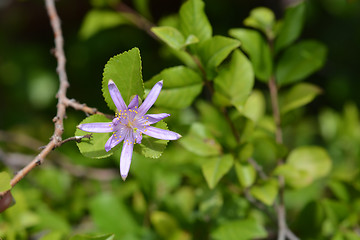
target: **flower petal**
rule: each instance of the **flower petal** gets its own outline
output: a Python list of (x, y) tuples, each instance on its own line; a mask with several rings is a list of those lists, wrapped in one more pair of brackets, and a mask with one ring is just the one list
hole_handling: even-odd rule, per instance
[(157, 82), (151, 90), (146, 98), (142, 104), (139, 108), (138, 113), (140, 116), (144, 115), (152, 106), (155, 102), (158, 97), (163, 85), (163, 80)]
[(108, 152), (109, 151), (118, 144), (125, 138), (121, 136), (119, 136), (119, 133), (114, 133), (108, 140), (105, 145), (105, 150)]
[(78, 125), (77, 128), (84, 131), (98, 133), (102, 133), (113, 132), (113, 126), (112, 122), (98, 122), (94, 123), (86, 123)]
[(126, 177), (127, 178), (131, 163), (132, 155), (133, 153), (134, 139), (129, 138), (131, 139), (125, 139), (124, 141), (120, 159), (120, 173), (123, 180), (125, 181)]
[(154, 138), (166, 140), (176, 140), (180, 138), (181, 136), (180, 134), (170, 131), (150, 126), (143, 130), (142, 131), (143, 133)]
[(123, 110), (127, 109), (127, 107), (120, 93), (120, 92), (114, 82), (110, 79), (108, 83), (108, 86), (109, 92), (113, 101), (115, 105), (118, 110)]
[(138, 107), (139, 98), (138, 95), (135, 95), (135, 96), (131, 101), (128, 106), (129, 109), (133, 109), (132, 108)]
[(165, 118), (171, 115), (166, 113), (161, 113), (159, 114), (148, 114), (144, 116), (144, 117), (148, 123), (148, 124), (152, 124), (156, 123)]

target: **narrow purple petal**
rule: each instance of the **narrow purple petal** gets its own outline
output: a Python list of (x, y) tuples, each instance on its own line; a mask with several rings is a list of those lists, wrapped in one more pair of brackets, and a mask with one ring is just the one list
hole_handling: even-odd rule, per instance
[(176, 140), (180, 138), (181, 136), (181, 135), (175, 132), (169, 131), (170, 130), (165, 130), (158, 128), (149, 126), (149, 127), (145, 128), (147, 129), (142, 130), (143, 133), (154, 138), (166, 140)]
[(86, 123), (78, 125), (77, 128), (79, 128), (79, 129), (87, 132), (102, 133), (113, 132), (112, 123), (113, 122), (98, 122), (96, 123)]
[(118, 144), (124, 139), (124, 137), (119, 135), (119, 133), (114, 133), (108, 140), (105, 145), (105, 150), (108, 152), (109, 151)]
[(120, 173), (123, 180), (125, 181), (126, 177), (127, 178), (131, 163), (132, 155), (133, 153), (134, 139), (128, 138), (124, 140), (123, 146), (120, 159)]
[(151, 90), (146, 98), (140, 107), (138, 112), (140, 116), (145, 115), (146, 113), (152, 106), (155, 102), (158, 97), (163, 85), (163, 80), (157, 82)]
[(110, 79), (108, 83), (108, 86), (109, 92), (113, 101), (115, 105), (118, 110), (123, 110), (127, 109), (127, 107), (120, 93), (120, 92), (114, 82)]
[(149, 124), (153, 124), (158, 122), (163, 119), (171, 115), (166, 113), (165, 113), (162, 113), (158, 114), (148, 114), (144, 116), (144, 117)]
[(138, 95), (134, 95), (136, 96), (133, 98), (128, 106), (129, 110), (130, 109), (137, 107), (138, 107)]

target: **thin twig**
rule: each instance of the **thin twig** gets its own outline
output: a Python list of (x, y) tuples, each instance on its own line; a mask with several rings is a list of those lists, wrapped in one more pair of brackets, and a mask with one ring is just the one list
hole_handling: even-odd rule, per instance
[(122, 12), (126, 14), (124, 16), (131, 22), (140, 29), (144, 30), (146, 33), (154, 39), (157, 40), (159, 40), (157, 36), (151, 31), (151, 28), (156, 26), (151, 22), (149, 21), (131, 8), (126, 5), (126, 4), (122, 2), (115, 8), (120, 12)]
[[(47, 12), (49, 16), (50, 21), (54, 34), (55, 48), (54, 52), (58, 63), (57, 68), (57, 72), (59, 76), (59, 89), (56, 96), (58, 98), (57, 111), (57, 115), (53, 119), (55, 129), (50, 141), (34, 159), (27, 165), (16, 174), (12, 179), (10, 183), (12, 188), (34, 168), (42, 164), (46, 156), (54, 149), (62, 144), (62, 136), (64, 129), (63, 121), (66, 115), (66, 109), (68, 105), (78, 110), (82, 110), (86, 113), (93, 114), (95, 113), (102, 114), (95, 109), (87, 107), (86, 105), (77, 103), (76, 101), (70, 100), (66, 97), (67, 88), (69, 87), (69, 83), (65, 69), (66, 60), (63, 48), (63, 39), (60, 22), (57, 12), (55, 7), (54, 0), (45, 0)], [(6, 195), (6, 192), (1, 192), (0, 196)]]
[[(286, 212), (284, 200), (284, 193), (285, 181), (283, 176), (279, 174), (278, 178), (279, 188), (279, 201), (277, 205), (276, 204), (276, 209), (278, 217), (278, 226), (279, 230), (278, 235), (278, 240), (285, 240), (287, 233), (288, 229), (286, 221)], [(283, 142), (280, 113), (278, 101), (278, 90), (275, 78), (273, 75), (270, 79), (268, 86), (269, 86), (271, 102), (273, 113), (273, 117), (275, 122), (276, 128), (275, 137), (276, 135), (276, 142), (281, 145)], [(280, 158), (277, 162), (278, 166), (284, 164), (284, 160)]]
[[(81, 142), (81, 140), (85, 138), (90, 139), (92, 138), (92, 134), (87, 134), (82, 136), (77, 136), (66, 138), (68, 139), (62, 140), (59, 144), (59, 146), (63, 145), (64, 143), (72, 141)], [(43, 149), (47, 146), (42, 146), (38, 148), (41, 150)]]
[(254, 168), (259, 175), (262, 180), (267, 180), (268, 178), (268, 177), (264, 171), (263, 170), (262, 166), (257, 163), (255, 159), (251, 158), (249, 158), (248, 161)]

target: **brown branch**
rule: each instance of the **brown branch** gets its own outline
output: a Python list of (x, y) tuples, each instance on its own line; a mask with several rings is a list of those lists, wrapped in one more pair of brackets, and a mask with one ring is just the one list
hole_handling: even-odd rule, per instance
[[(54, 132), (49, 142), (35, 158), (15, 175), (12, 179), (10, 183), (13, 188), (21, 179), (22, 179), (34, 168), (42, 164), (46, 156), (54, 149), (62, 145), (66, 140), (62, 141), (62, 136), (64, 129), (63, 121), (66, 116), (66, 109), (68, 106), (72, 107), (77, 110), (81, 110), (86, 113), (91, 114), (96, 114), (94, 113), (105, 115), (94, 108), (87, 107), (85, 104), (81, 104), (73, 100), (69, 100), (66, 96), (67, 89), (69, 86), (67, 75), (65, 70), (65, 66), (66, 60), (63, 48), (63, 39), (61, 27), (60, 20), (55, 7), (54, 0), (45, 0), (47, 12), (49, 16), (50, 22), (52, 28), (54, 33), (55, 49), (54, 53), (57, 60), (57, 72), (59, 76), (59, 89), (56, 96), (58, 98), (57, 111), (56, 117), (53, 118), (54, 126)], [(7, 192), (1, 192), (0, 196), (4, 196)]]
[(140, 29), (144, 30), (149, 36), (156, 40), (159, 40), (157, 36), (151, 31), (151, 28), (156, 26), (151, 22), (149, 21), (131, 8), (122, 2), (116, 7), (117, 12), (118, 11), (124, 13), (124, 17), (125, 17), (136, 26)]

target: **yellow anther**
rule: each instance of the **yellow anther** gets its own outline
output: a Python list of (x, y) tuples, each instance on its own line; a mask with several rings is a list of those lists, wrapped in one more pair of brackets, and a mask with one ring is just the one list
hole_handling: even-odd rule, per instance
[(146, 119), (149, 119), (147, 116)]

